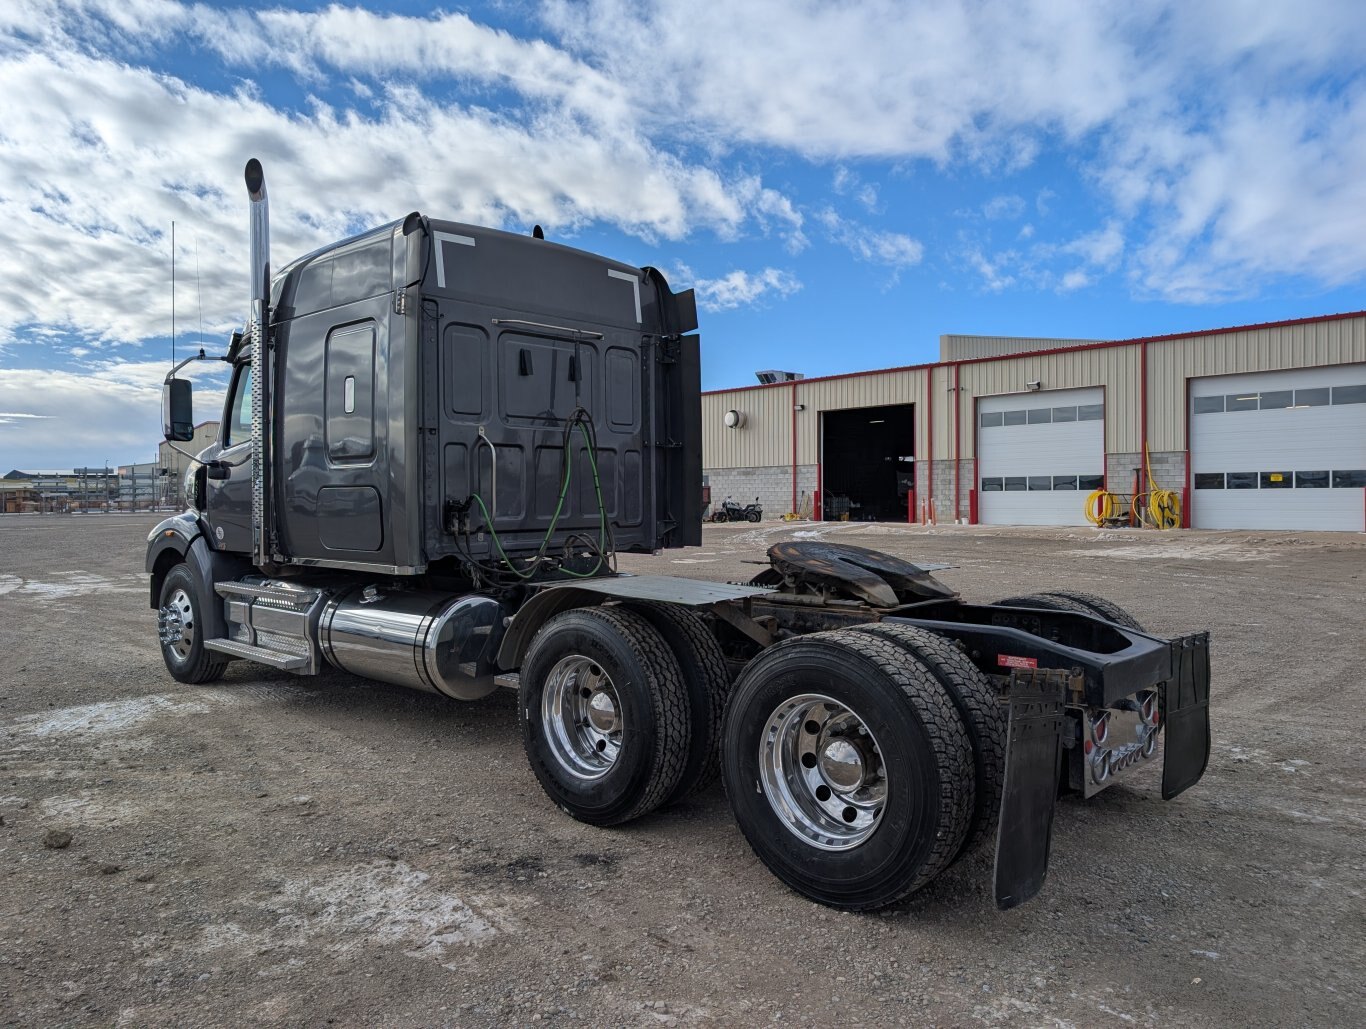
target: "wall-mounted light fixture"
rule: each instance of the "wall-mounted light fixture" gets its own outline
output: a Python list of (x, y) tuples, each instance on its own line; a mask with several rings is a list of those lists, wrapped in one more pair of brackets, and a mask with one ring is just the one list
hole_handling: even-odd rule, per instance
[(793, 409), (796, 411), (805, 411), (805, 404), (798, 403), (793, 405)]
[(1038, 391), (1042, 389), (1042, 384), (1040, 380), (1026, 381), (1026, 388), (1031, 391)]
[(724, 416), (724, 423), (727, 428), (736, 429), (743, 427), (746, 421), (746, 415), (742, 412), (733, 409), (727, 411)]

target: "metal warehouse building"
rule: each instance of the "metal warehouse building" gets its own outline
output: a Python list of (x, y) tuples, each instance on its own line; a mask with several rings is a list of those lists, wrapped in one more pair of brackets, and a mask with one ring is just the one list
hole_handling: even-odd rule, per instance
[[(1182, 525), (1199, 528), (1366, 530), (1366, 311), (1184, 334), (1116, 341), (1048, 340), (942, 335), (939, 363), (771, 383), (703, 394), (703, 467), (714, 507), (727, 495), (746, 503), (758, 496), (768, 516), (810, 510), (817, 519), (970, 521), (991, 524), (1084, 524), (1087, 494), (1100, 486), (1126, 498), (1154, 487), (1175, 491), (1182, 499)], [(1142, 456), (1146, 441), (1152, 478), (1150, 483)]]

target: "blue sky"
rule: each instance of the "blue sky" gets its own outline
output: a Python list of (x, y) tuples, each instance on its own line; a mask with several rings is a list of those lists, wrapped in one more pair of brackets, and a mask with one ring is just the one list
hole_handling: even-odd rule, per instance
[[(0, 466), (55, 467), (150, 459), (158, 437), (158, 387), (170, 354), (170, 221), (177, 221), (178, 334), (216, 347), (243, 315), (246, 273), (241, 164), (260, 156), (271, 185), (275, 263), (411, 210), (520, 230), (538, 222), (558, 241), (664, 269), (675, 286), (695, 285), (701, 302), (705, 387), (750, 384), (756, 368), (783, 367), (811, 375), (932, 360), (945, 332), (1115, 339), (1366, 308), (1366, 40), (1356, 2), (1110, 4), (1077, 0), (892, 2), (530, 0), (436, 10), (415, 2), (238, 6), (158, 0), (8, 0), (0, 9), (0, 244)], [(196, 397), (199, 417), (214, 416), (222, 378), (206, 376)]]

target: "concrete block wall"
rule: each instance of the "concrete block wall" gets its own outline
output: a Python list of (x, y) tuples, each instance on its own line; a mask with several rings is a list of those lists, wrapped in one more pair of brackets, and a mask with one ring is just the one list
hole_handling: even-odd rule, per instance
[(970, 517), (970, 490), (975, 487), (976, 463), (974, 459), (963, 459), (958, 462), (952, 460), (918, 461), (916, 474), (917, 490), (917, 519), (920, 519), (932, 476), (934, 517), (938, 524), (949, 524), (954, 521), (955, 513), (954, 497), (955, 479), (955, 465), (958, 469), (958, 516), (965, 521)]
[[(1155, 486), (1180, 493), (1186, 488), (1186, 455), (1184, 451), (1150, 452), (1149, 459)], [(1143, 467), (1143, 455), (1139, 453), (1107, 453), (1107, 484), (1111, 493), (1130, 494), (1135, 490), (1135, 470)]]
[[(765, 520), (778, 519), (792, 509), (792, 467), (788, 465), (777, 466), (710, 469), (704, 472), (704, 484), (711, 487), (712, 506), (715, 510), (728, 495), (742, 506), (753, 502), (757, 496), (763, 508)], [(798, 505), (802, 502), (803, 490), (808, 497), (816, 488), (817, 468), (813, 465), (797, 466)]]
[[(766, 520), (779, 518), (792, 509), (792, 470), (790, 464), (777, 466), (712, 469), (704, 473), (704, 482), (711, 486), (713, 505), (718, 505), (728, 494), (743, 505), (759, 498)], [(932, 474), (935, 519), (940, 524), (951, 524), (954, 519), (954, 461), (950, 460), (918, 461), (916, 476), (918, 496), (917, 518)], [(1157, 486), (1181, 493), (1186, 485), (1186, 454), (1182, 451), (1151, 453), (1150, 460)], [(1134, 453), (1112, 453), (1107, 455), (1107, 474), (1110, 491), (1122, 494), (1132, 493), (1134, 488), (1134, 469), (1140, 467), (1143, 455)], [(964, 458), (958, 465), (959, 516), (965, 520), (970, 517), (970, 490), (976, 487), (976, 461)], [(798, 509), (817, 489), (817, 465), (798, 465)]]
[[(817, 488), (818, 474), (818, 469), (815, 464), (798, 466), (797, 487), (798, 491), (797, 495), (798, 513), (805, 509), (813, 512), (813, 499)], [(783, 511), (774, 511), (778, 516), (786, 511), (786, 507)], [(791, 492), (789, 484), (788, 503), (791, 499)]]

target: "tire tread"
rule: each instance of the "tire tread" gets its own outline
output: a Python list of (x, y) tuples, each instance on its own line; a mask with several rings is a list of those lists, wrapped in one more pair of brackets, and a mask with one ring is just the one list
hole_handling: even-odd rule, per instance
[(1061, 598), (1078, 603), (1104, 618), (1119, 625), (1142, 632), (1145, 631), (1139, 621), (1121, 606), (1103, 597), (1086, 592), (1069, 590), (1048, 591), (1045, 596)]
[(683, 774), (666, 804), (710, 788), (720, 776), (719, 759), (725, 708), (731, 685), (731, 677), (724, 653), (703, 617), (690, 609), (661, 602), (643, 601), (625, 606), (652, 624), (670, 646), (680, 670), (687, 692), (691, 721), (690, 754)]
[(997, 690), (983, 672), (949, 638), (914, 626), (884, 623), (873, 623), (850, 630), (890, 639), (921, 662), (938, 681), (957, 707), (972, 745), (976, 786), (970, 828), (957, 857), (974, 848), (995, 832), (1003, 791), (1008, 733), (1008, 712), (999, 701)]
[[(655, 740), (649, 774), (634, 803), (621, 812), (593, 822), (604, 825), (622, 824), (638, 818), (658, 808), (669, 798), (682, 776), (689, 752), (690, 718), (686, 691), (677, 661), (662, 635), (640, 614), (618, 606), (574, 608), (552, 618), (539, 630), (528, 651), (524, 664), (530, 664), (537, 646), (552, 637), (546, 631), (568, 617), (587, 617), (601, 622), (619, 637), (643, 670), (655, 721)], [(544, 761), (528, 753), (528, 757), (550, 773)]]
[[(834, 894), (817, 882), (793, 881), (785, 869), (756, 842), (757, 826), (740, 825), (759, 859), (778, 877), (811, 898), (848, 911), (873, 910), (895, 904), (922, 888), (952, 863), (967, 836), (973, 812), (974, 784), (973, 750), (963, 719), (947, 691), (922, 663), (907, 661), (906, 651), (892, 640), (846, 628), (809, 634), (774, 645), (749, 665), (735, 686), (727, 714), (727, 737), (740, 729), (731, 724), (738, 706), (745, 701), (746, 685), (764, 675), (770, 662), (790, 648), (815, 645), (838, 648), (844, 661), (852, 651), (855, 665), (871, 666), (904, 695), (931, 748), (938, 779), (938, 809), (931, 823), (935, 828), (934, 839), (915, 870), (899, 882), (862, 897)], [(727, 787), (733, 791), (742, 787), (728, 780)]]
[(199, 685), (218, 680), (223, 676), (229, 663), (228, 659), (204, 647), (204, 639), (199, 624), (202, 620), (194, 573), (182, 562), (170, 568), (163, 579), (160, 600), (163, 605), (179, 573), (183, 572), (184, 586), (190, 598), (196, 624), (195, 648), (199, 652), (183, 665), (172, 663), (165, 646), (161, 646), (164, 661), (169, 672), (179, 682), (190, 685)]

